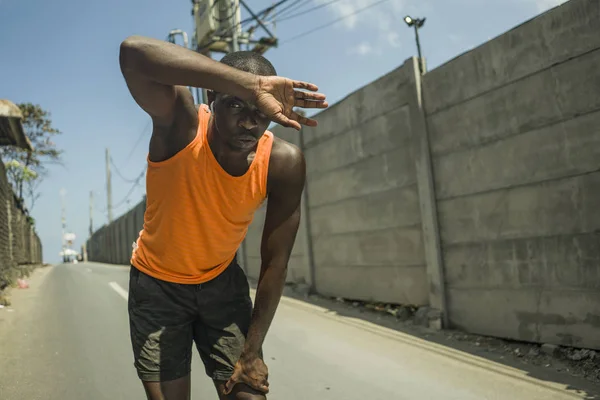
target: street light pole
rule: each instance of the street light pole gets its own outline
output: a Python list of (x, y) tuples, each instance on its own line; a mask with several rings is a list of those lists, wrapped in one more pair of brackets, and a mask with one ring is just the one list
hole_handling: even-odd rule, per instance
[(419, 29), (417, 24), (414, 25), (414, 26), (416, 42), (418, 54), (419, 61), (419, 65), (422, 73), (424, 72), (423, 69), (422, 64), (422, 55), (420, 42), (419, 33)]
[(410, 27), (414, 27), (416, 43), (417, 47), (419, 63), (419, 68), (422, 75), (425, 71), (424, 64), (422, 55), (419, 34), (419, 29), (424, 25), (426, 18), (413, 18), (407, 15), (404, 19), (405, 23)]

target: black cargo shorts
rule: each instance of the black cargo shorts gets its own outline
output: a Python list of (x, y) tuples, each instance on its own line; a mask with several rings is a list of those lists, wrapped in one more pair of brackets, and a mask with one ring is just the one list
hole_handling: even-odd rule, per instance
[(141, 381), (167, 381), (177, 379), (188, 375), (191, 369), (192, 349), (194, 341), (204, 364), (207, 375), (215, 380), (226, 381), (231, 377), (234, 367), (242, 352), (252, 313), (252, 303), (249, 293), (249, 285), (245, 274), (235, 260), (217, 278), (202, 284), (180, 284), (167, 282), (151, 277), (132, 266), (130, 274), (128, 310), (129, 310), (130, 332), (134, 355), (134, 363)]

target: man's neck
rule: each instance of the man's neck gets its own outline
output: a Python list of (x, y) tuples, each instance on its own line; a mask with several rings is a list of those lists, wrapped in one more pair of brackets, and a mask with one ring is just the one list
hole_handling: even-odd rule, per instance
[(211, 151), (217, 161), (225, 171), (234, 176), (241, 176), (246, 172), (254, 159), (256, 152), (256, 148), (247, 150), (241, 150), (233, 148), (220, 136), (218, 130), (214, 124), (213, 118), (209, 124), (207, 135), (208, 144)]

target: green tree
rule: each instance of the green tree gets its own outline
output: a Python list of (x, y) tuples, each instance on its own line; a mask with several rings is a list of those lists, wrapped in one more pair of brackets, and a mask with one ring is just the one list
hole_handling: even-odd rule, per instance
[(59, 130), (53, 127), (50, 114), (39, 106), (29, 103), (18, 104), (23, 116), (22, 124), (26, 135), (31, 143), (34, 150), (32, 152), (12, 146), (0, 147), (0, 155), (6, 166), (8, 180), (12, 186), (18, 201), (25, 206), (25, 200), (29, 200), (29, 210), (33, 209), (36, 201), (40, 197), (39, 185), (48, 174), (48, 165), (62, 165), (62, 150), (58, 149), (52, 139), (57, 135), (62, 134)]

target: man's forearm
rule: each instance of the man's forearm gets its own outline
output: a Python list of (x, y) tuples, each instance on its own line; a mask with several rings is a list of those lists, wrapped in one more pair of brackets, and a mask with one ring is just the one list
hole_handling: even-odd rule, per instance
[(243, 355), (253, 356), (258, 355), (263, 343), (280, 301), (286, 279), (287, 265), (270, 265), (262, 267), (261, 278), (258, 284), (253, 313), (244, 349)]
[(128, 37), (121, 45), (120, 54), (120, 61), (122, 68), (129, 70), (162, 84), (172, 86), (176, 85), (198, 87), (225, 93), (239, 97), (245, 100), (250, 99), (257, 84), (257, 78), (251, 74), (225, 65), (193, 51), (177, 45), (155, 39), (137, 36)]

